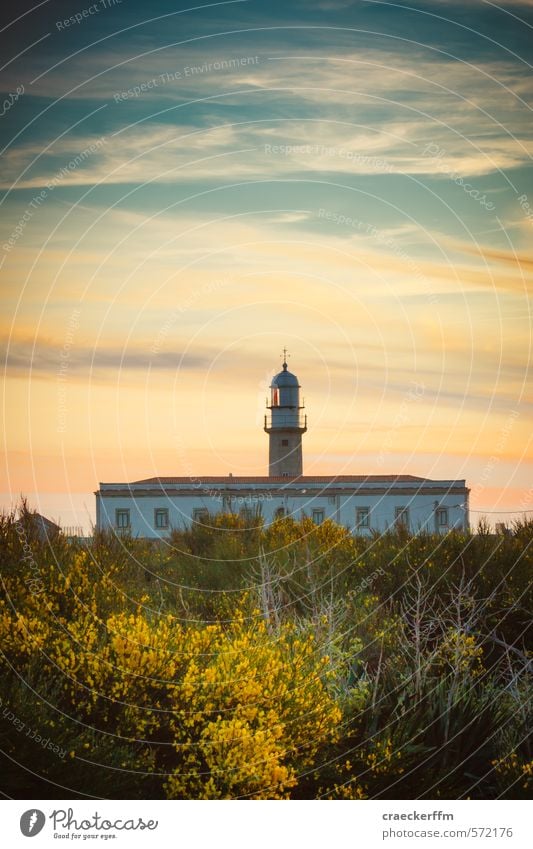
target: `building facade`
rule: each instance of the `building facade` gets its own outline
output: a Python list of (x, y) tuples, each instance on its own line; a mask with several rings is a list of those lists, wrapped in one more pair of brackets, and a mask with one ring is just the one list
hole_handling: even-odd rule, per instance
[(347, 476), (304, 476), (303, 471), (302, 436), (307, 431), (307, 418), (303, 416), (298, 379), (288, 369), (284, 358), (282, 371), (272, 379), (264, 427), (269, 436), (269, 475), (264, 477), (210, 476), (202, 479), (189, 477), (155, 477), (129, 483), (101, 483), (96, 495), (96, 527), (153, 539), (167, 536), (173, 528), (182, 529), (220, 512), (261, 516), (266, 525), (285, 515), (298, 519), (307, 516), (318, 524), (329, 518), (356, 533), (366, 535), (384, 531), (400, 524), (412, 531), (442, 532), (467, 529), (469, 525), (468, 506), (469, 491), (464, 480), (433, 480), (409, 475)]

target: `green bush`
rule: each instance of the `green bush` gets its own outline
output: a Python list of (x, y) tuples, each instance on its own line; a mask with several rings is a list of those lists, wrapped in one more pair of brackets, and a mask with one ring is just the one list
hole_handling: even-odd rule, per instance
[(88, 545), (69, 541), (59, 534), (44, 538), (24, 502), (18, 512), (0, 516), (1, 630), (0, 745), (6, 794), (20, 798), (81, 796), (140, 798), (187, 797), (315, 798), (526, 797), (531, 790), (533, 764), (527, 731), (531, 724), (530, 627), (533, 522), (520, 522), (506, 535), (452, 533), (442, 536), (393, 532), (362, 539), (329, 521), (318, 527), (308, 520), (281, 519), (265, 529), (259, 516), (217, 515), (157, 542), (96, 532)]

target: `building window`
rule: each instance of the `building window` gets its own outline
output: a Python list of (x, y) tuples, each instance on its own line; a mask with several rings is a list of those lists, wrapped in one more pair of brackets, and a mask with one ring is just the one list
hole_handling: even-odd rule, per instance
[(397, 526), (409, 529), (409, 507), (395, 507), (395, 521)]
[(284, 447), (288, 447), (289, 443), (288, 439), (282, 439), (281, 441), (281, 445)]
[(448, 513), (448, 508), (441, 508), (443, 507), (437, 509), (436, 514), (437, 526), (441, 528), (444, 527), (448, 527), (449, 522)]
[(312, 519), (314, 523), (315, 524), (319, 525), (320, 524), (324, 521), (324, 510), (322, 509), (314, 509), (312, 512)]
[(192, 518), (194, 523), (204, 523), (208, 517), (208, 512), (207, 508), (193, 508)]
[(357, 507), (356, 510), (356, 528), (370, 528), (370, 507)]
[(164, 508), (156, 508), (154, 511), (154, 524), (156, 529), (165, 529), (169, 527), (169, 513), (168, 509)]
[(328, 496), (328, 500), (329, 504), (334, 505), (336, 505), (336, 496), (334, 495), (332, 496)]
[(115, 512), (115, 521), (116, 527), (122, 529), (126, 529), (130, 528), (130, 509), (117, 509)]

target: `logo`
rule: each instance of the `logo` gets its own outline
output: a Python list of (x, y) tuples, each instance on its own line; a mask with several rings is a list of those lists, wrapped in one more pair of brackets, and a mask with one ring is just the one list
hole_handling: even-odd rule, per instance
[(23, 835), (27, 837), (32, 837), (37, 835), (42, 829), (46, 820), (44, 813), (37, 809), (30, 809), (23, 813), (20, 819), (20, 828)]

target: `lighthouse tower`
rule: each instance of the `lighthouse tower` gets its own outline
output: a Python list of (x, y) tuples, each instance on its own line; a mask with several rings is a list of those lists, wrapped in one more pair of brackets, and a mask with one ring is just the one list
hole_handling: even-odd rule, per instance
[(307, 417), (302, 414), (303, 406), (300, 402), (300, 387), (297, 377), (288, 370), (286, 349), (284, 349), (284, 359), (281, 372), (273, 377), (270, 387), (270, 405), (267, 401), (267, 408), (270, 412), (265, 417), (264, 429), (269, 435), (269, 476), (297, 477), (303, 474), (302, 444), (302, 435), (307, 429)]

